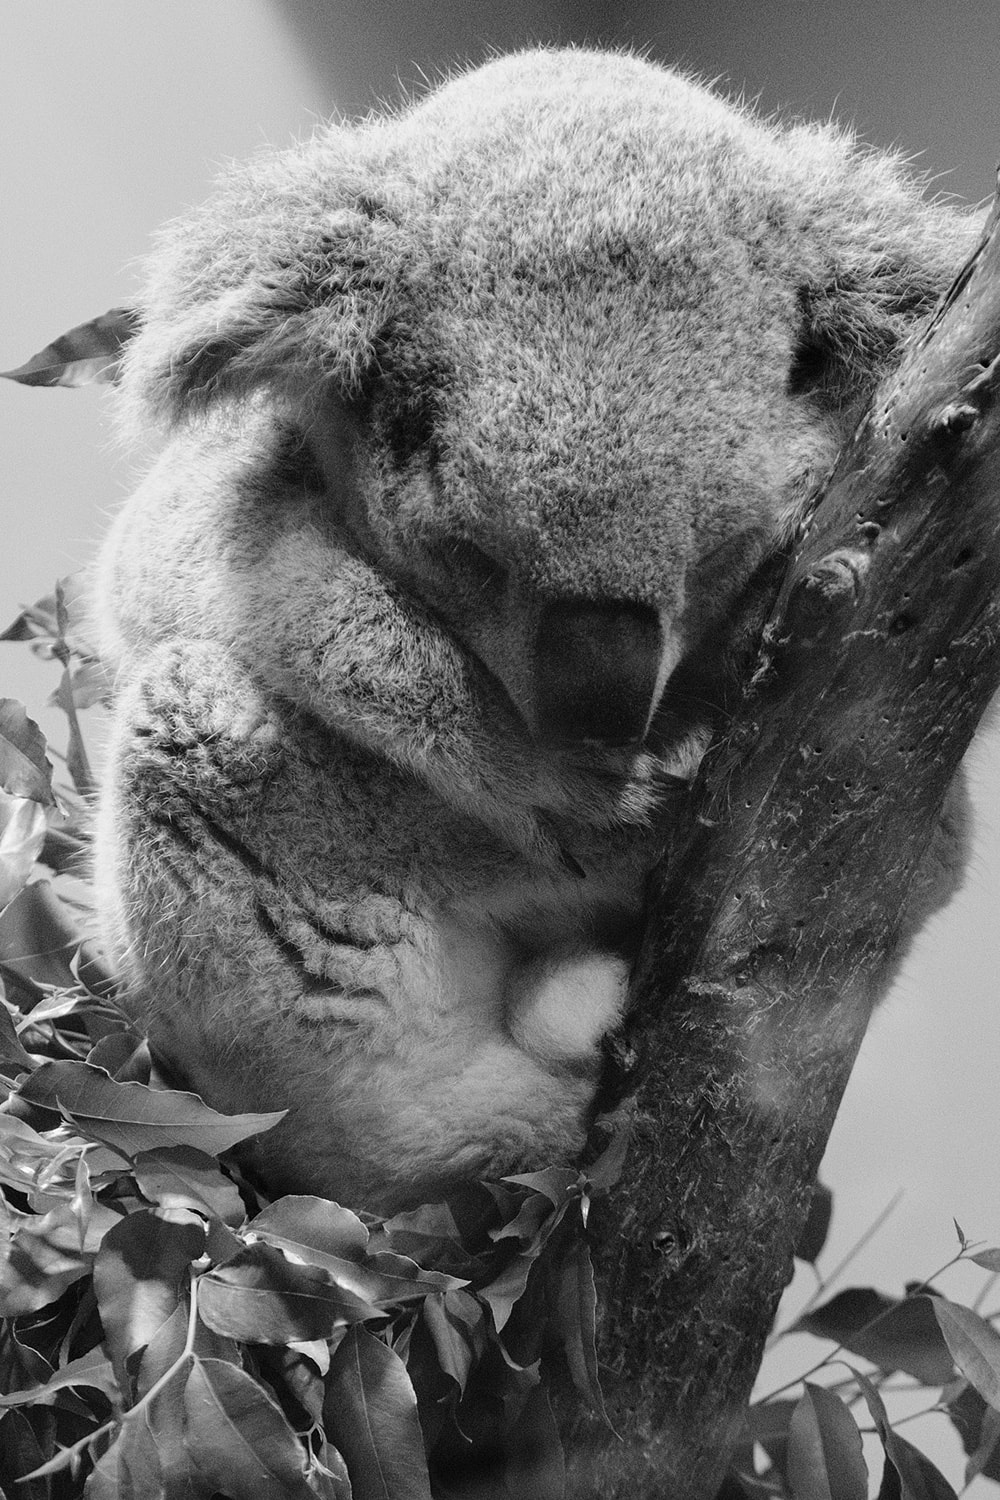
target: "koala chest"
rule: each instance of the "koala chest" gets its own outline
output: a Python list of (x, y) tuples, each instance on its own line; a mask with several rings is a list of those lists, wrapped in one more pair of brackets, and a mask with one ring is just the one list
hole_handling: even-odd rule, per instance
[[(330, 848), (323, 852), (324, 884), (342, 893), (353, 886), (356, 896), (337, 902), (336, 925), (349, 941), (316, 953), (309, 965), (316, 979), (297, 1002), (298, 1015), (336, 1047), (346, 1028), (372, 1052), (439, 1048), (443, 1064), (498, 1043), (515, 1047), (549, 1069), (591, 1070), (600, 1038), (619, 1021), (639, 933), (644, 884), (653, 853), (644, 835), (630, 842), (597, 840), (580, 872), (539, 870), (509, 851), (501, 851), (489, 834), (434, 802), (423, 819), (413, 814), (417, 789), (410, 782), (398, 800), (391, 795), (394, 777), (383, 769), (377, 890), (355, 883), (362, 870), (330, 868)], [(361, 842), (350, 835), (351, 819), (344, 816), (336, 842), (349, 866)]]
[[(530, 879), (508, 882), (493, 892), (478, 891), (463, 901), (434, 906), (411, 891), (404, 901), (369, 894), (340, 912), (343, 941), (310, 955), (311, 980), (296, 1000), (299, 1020), (336, 1045), (345, 1028), (372, 1051), (435, 1044), (446, 1050), (473, 1051), (486, 1039), (505, 1039), (547, 1067), (589, 1068), (601, 1037), (620, 1020), (637, 936), (640, 884), (625, 870), (619, 888), (584, 901), (571, 886), (562, 891)], [(372, 941), (373, 917), (380, 939)]]

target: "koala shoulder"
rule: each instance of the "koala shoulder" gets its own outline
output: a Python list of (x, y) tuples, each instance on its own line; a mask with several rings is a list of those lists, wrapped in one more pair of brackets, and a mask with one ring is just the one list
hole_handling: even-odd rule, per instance
[(133, 669), (165, 640), (206, 638), (224, 642), (231, 633), (233, 605), (231, 578), (240, 567), (268, 552), (276, 529), (286, 523), (309, 484), (299, 435), (258, 402), (238, 413), (230, 408), (176, 427), (138, 486), (112, 522), (101, 549), (92, 594), (97, 643), (103, 660), (115, 671)]

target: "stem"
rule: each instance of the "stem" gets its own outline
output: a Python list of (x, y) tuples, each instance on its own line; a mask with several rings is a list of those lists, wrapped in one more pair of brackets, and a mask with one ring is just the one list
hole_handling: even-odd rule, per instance
[(188, 1325), (184, 1347), (175, 1361), (132, 1408), (122, 1413), (120, 1418), (113, 1418), (69, 1447), (61, 1449), (55, 1457), (32, 1472), (23, 1476), (21, 1482), (45, 1476), (71, 1465), (74, 1459), (104, 1436), (113, 1433), (144, 1411), (192, 1356), (197, 1327), (197, 1280), (192, 1277), (189, 1284), (190, 1300)]
[(903, 1195), (904, 1190), (900, 1189), (834, 1268), (827, 1277), (820, 1277), (816, 1286), (799, 1311), (794, 1322), (788, 1324), (779, 1331), (775, 1331), (770, 1337), (767, 1346), (768, 1350), (795, 1329), (795, 1324), (811, 1310), (819, 1299), (829, 1289), (865, 1246), (877, 1233), (898, 1205)]
[[(897, 1302), (884, 1309), (866, 1323), (852, 1332), (852, 1337), (867, 1334), (905, 1302), (924, 1294), (926, 1288), (955, 1264), (965, 1258), (964, 1251), (960, 1250), (934, 1272), (922, 1281)], [(796, 1377), (773, 1389), (753, 1404), (765, 1404), (779, 1394), (798, 1385), (832, 1361), (843, 1351), (852, 1352), (842, 1341), (829, 1354), (803, 1374)]]
[(62, 583), (56, 582), (56, 612), (58, 635), (52, 647), (53, 654), (62, 665), (63, 675), (58, 697), (69, 724), (69, 743), (66, 761), (76, 789), (83, 796), (91, 796), (97, 791), (97, 784), (90, 765), (73, 696), (71, 663), (72, 652), (66, 637), (68, 619)]

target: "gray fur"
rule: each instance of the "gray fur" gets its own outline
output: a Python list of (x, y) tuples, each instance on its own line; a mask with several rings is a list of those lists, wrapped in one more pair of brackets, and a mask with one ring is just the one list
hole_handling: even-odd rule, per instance
[[(976, 232), (972, 218), (926, 201), (898, 158), (867, 152), (835, 127), (765, 123), (685, 78), (629, 55), (543, 50), (502, 58), (450, 82), (403, 114), (324, 130), (295, 150), (262, 155), (226, 176), (212, 200), (160, 236), (122, 391), (126, 423), (166, 428), (164, 451), (110, 532), (97, 591), (104, 650), (119, 674), (112, 770), (98, 825), (98, 866), (107, 938), (157, 1046), (220, 1108), (290, 1108), (287, 1124), (261, 1140), (256, 1162), (272, 1182), (378, 1208), (426, 1196), (456, 1177), (570, 1158), (581, 1142), (603, 1033), (617, 1021), (639, 928), (644, 879), (669, 829), (669, 778), (691, 774), (712, 723), (706, 706), (686, 699), (653, 713), (675, 667), (706, 657), (761, 557), (829, 465), (864, 395), (958, 267)], [(616, 744), (607, 703), (627, 726)]]

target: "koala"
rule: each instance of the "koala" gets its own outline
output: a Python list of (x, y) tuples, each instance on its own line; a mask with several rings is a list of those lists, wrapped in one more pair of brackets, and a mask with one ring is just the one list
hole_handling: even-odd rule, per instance
[(119, 395), (127, 433), (161, 432), (162, 450), (110, 529), (95, 586), (101, 650), (115, 673), (114, 736), (96, 830), (96, 868), (106, 942), (122, 973), (125, 998), (174, 1076), (222, 1110), (286, 1109), (282, 1125), (255, 1140), (248, 1161), (266, 1184), (384, 1212), (436, 1195), (458, 1180), (571, 1160), (583, 1142), (598, 1082), (602, 1039), (619, 1023), (642, 927), (645, 880), (671, 839), (671, 802), (688, 783), (724, 711), (727, 651), (759, 568), (794, 522), (906, 333), (948, 283), (978, 233), (974, 217), (926, 200), (897, 157), (867, 151), (837, 127), (763, 121), (685, 76), (630, 54), (544, 48), (495, 59), (392, 115), (320, 129), (311, 140), (231, 169), (208, 202), (160, 234)]

